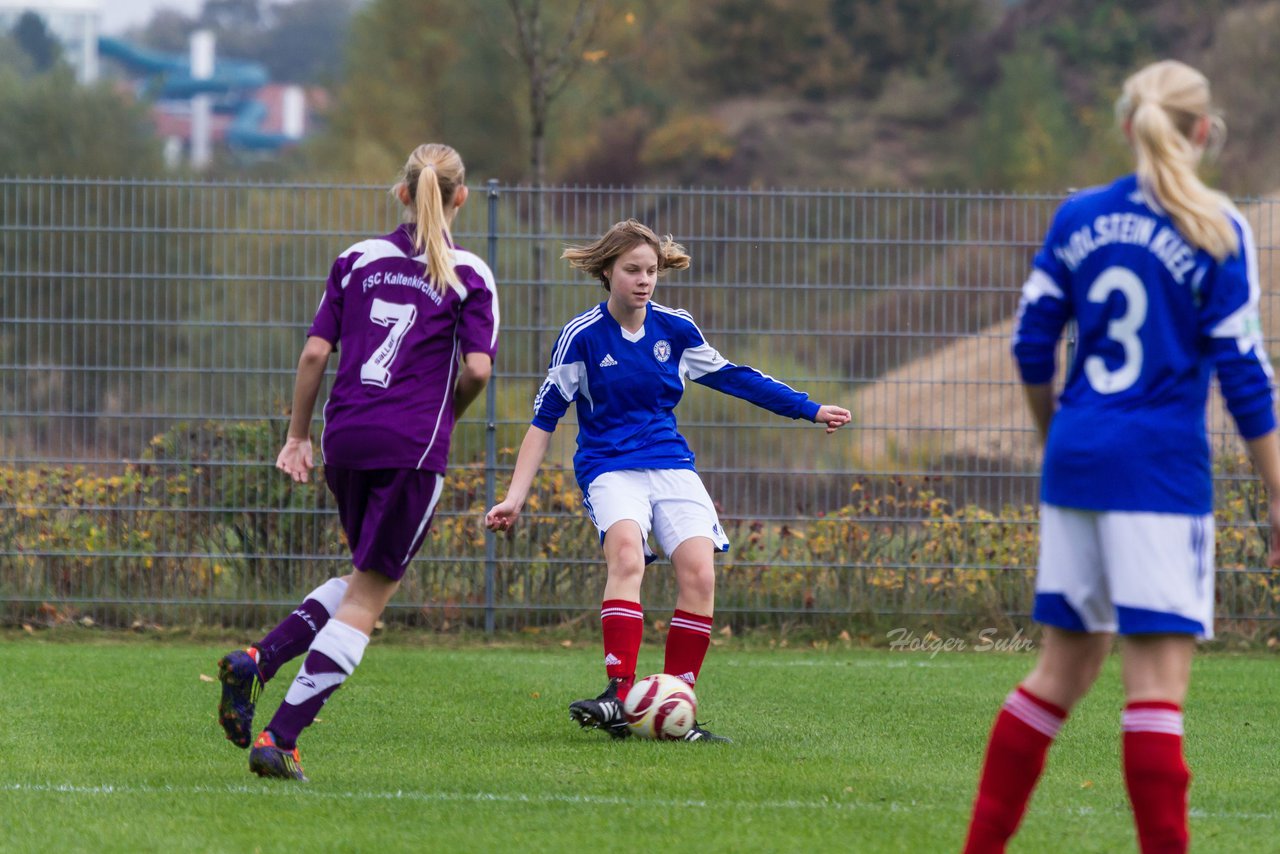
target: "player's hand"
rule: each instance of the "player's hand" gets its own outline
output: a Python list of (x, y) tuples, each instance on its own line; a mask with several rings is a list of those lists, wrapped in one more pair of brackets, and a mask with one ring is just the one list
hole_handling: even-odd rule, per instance
[(309, 438), (300, 439), (289, 437), (277, 458), (276, 467), (280, 470), (291, 476), (294, 482), (303, 483), (308, 482), (310, 469), (314, 468), (312, 443)]
[(496, 505), (488, 511), (484, 519), (486, 528), (493, 531), (507, 531), (513, 526), (520, 513), (520, 507), (508, 499)]
[(842, 426), (850, 422), (851, 414), (849, 410), (833, 405), (822, 405), (815, 417), (815, 423), (825, 424), (827, 434), (833, 433)]

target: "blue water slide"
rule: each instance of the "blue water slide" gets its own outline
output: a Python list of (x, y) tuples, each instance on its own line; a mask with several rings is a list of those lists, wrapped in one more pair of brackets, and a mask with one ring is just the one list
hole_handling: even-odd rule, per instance
[(190, 56), (181, 54), (170, 54), (139, 47), (111, 37), (99, 37), (99, 55), (116, 60), (133, 73), (158, 78), (158, 87), (153, 91), (158, 97), (170, 99), (185, 99), (200, 94), (224, 94), (237, 91), (248, 92), (267, 84), (269, 79), (266, 69), (259, 63), (241, 60), (216, 59), (211, 78), (199, 80), (192, 76)]
[(246, 101), (244, 106), (236, 113), (226, 132), (226, 138), (229, 145), (236, 148), (260, 151), (273, 151), (298, 141), (283, 134), (259, 130), (267, 115), (267, 107), (258, 101)]
[(99, 55), (115, 60), (131, 73), (149, 79), (144, 90), (160, 99), (185, 100), (204, 93), (215, 97), (215, 109), (221, 113), (230, 113), (234, 116), (227, 132), (227, 141), (230, 146), (255, 150), (272, 150), (296, 141), (282, 134), (265, 132), (259, 129), (267, 116), (266, 106), (250, 97), (254, 91), (270, 82), (266, 69), (256, 62), (215, 58), (212, 76), (206, 79), (192, 77), (190, 55), (166, 53), (137, 46), (119, 39), (104, 36), (98, 39)]

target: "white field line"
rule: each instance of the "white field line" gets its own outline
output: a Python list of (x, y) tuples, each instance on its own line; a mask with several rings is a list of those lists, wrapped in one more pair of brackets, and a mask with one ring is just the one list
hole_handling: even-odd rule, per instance
[[(953, 812), (962, 807), (916, 801), (893, 801), (793, 800), (735, 801), (542, 794), (530, 795), (517, 793), (389, 791), (325, 791), (304, 785), (147, 786), (101, 785), (95, 786), (47, 783), (0, 783), (0, 792), (36, 794), (108, 796), (123, 795), (250, 795), (256, 797), (271, 795), (341, 801), (401, 801), (423, 803), (463, 803), (564, 804), (594, 807), (639, 807), (643, 809), (741, 809), (831, 811), (871, 811), (893, 813), (913, 813), (939, 810)], [(1278, 821), (1280, 813), (1222, 812), (1190, 809), (1192, 819)], [(1127, 813), (1127, 808), (1097, 809), (1090, 807), (1063, 808), (1062, 813), (1079, 816)]]
[(765, 661), (715, 657), (712, 662), (713, 667), (747, 667), (755, 669), (805, 667), (829, 668), (835, 670), (850, 668), (866, 668), (887, 669), (920, 668), (944, 669), (962, 665), (961, 662), (942, 661), (926, 652), (904, 652), (894, 654), (901, 656), (900, 660), (887, 662), (882, 659), (866, 660), (859, 659), (849, 660), (797, 659), (787, 660)]

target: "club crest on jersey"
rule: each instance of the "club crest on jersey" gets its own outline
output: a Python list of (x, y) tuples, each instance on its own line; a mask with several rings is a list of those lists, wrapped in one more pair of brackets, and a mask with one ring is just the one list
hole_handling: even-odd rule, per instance
[(668, 361), (671, 355), (671, 345), (666, 339), (657, 341), (654, 345), (653, 350), (655, 358), (660, 362), (664, 363)]

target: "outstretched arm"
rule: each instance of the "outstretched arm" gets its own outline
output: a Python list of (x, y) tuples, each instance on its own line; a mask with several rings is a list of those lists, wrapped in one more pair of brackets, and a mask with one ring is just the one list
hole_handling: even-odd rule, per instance
[(504, 499), (488, 511), (485, 517), (485, 526), (491, 530), (498, 531), (508, 530), (518, 518), (532, 485), (533, 480), (549, 446), (551, 433), (531, 424), (528, 429), (518, 453), (511, 481)]
[(329, 357), (333, 349), (332, 344), (326, 339), (311, 335), (304, 346), (297, 369), (289, 430), (286, 442), (277, 458), (276, 467), (292, 477), (295, 482), (306, 483), (313, 465), (313, 451), (310, 436), (310, 424), (319, 389)]

